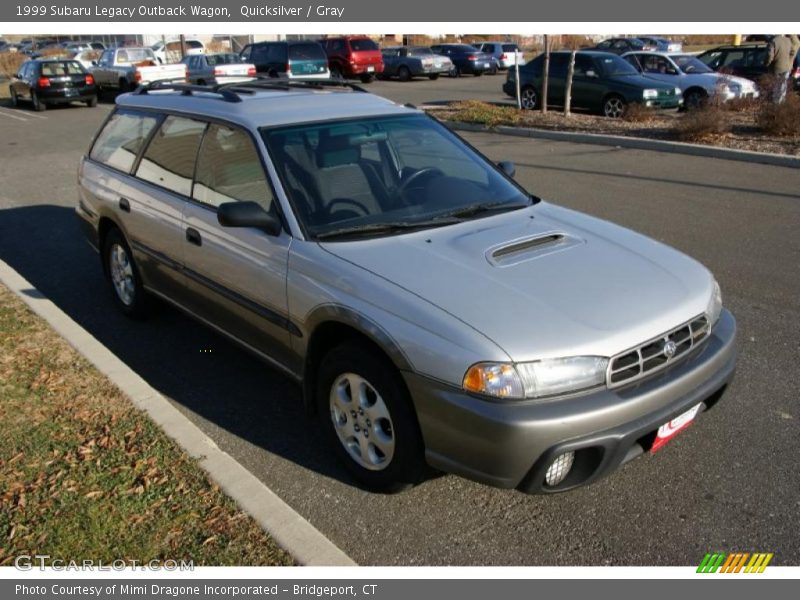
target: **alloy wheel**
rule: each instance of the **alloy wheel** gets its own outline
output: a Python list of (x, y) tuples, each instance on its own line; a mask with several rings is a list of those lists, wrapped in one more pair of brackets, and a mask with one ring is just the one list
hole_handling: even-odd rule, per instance
[(135, 300), (135, 284), (133, 268), (125, 248), (120, 245), (115, 243), (111, 247), (109, 255), (109, 269), (114, 289), (121, 302), (127, 306), (132, 306)]
[(625, 103), (620, 97), (612, 97), (607, 99), (604, 105), (604, 113), (606, 117), (613, 118), (620, 118), (623, 116), (625, 109)]

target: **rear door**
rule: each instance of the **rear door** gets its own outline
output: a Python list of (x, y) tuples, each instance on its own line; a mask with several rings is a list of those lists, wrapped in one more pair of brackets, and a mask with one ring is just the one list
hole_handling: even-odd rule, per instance
[(278, 210), (254, 139), (246, 132), (236, 127), (211, 123), (204, 138), (200, 152), (191, 202), (184, 204), (184, 250), (187, 284), (190, 293), (189, 308), (197, 315), (213, 325), (233, 335), (253, 348), (285, 364), (290, 363), (290, 340), (286, 284), (288, 253), (291, 238), (285, 231), (274, 237), (258, 229), (221, 227), (217, 220), (217, 206), (226, 202), (254, 201), (276, 216)]
[(185, 280), (182, 271), (184, 260), (183, 229), (182, 224), (184, 207), (190, 194), (197, 153), (206, 125), (203, 121), (170, 115), (165, 117), (151, 139), (134, 172), (136, 177), (125, 180), (119, 189), (121, 202), (126, 202), (129, 207), (124, 216), (130, 223), (130, 242), (148, 286), (184, 305), (186, 298)]
[(597, 107), (602, 101), (604, 87), (599, 76), (600, 71), (590, 56), (583, 54), (576, 54), (573, 78), (572, 97), (572, 106), (576, 108), (592, 109)]

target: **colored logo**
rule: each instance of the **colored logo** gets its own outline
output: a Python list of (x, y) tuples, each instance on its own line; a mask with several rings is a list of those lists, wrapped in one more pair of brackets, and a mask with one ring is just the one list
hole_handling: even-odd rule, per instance
[(703, 559), (697, 569), (696, 573), (737, 573), (741, 572), (746, 573), (763, 573), (769, 563), (773, 557), (773, 553), (753, 553), (739, 552), (737, 553), (706, 553)]

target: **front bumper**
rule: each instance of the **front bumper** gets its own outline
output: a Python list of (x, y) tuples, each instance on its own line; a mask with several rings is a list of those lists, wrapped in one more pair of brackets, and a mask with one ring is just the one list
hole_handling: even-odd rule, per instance
[[(613, 390), (606, 389), (555, 399), (514, 402), (494, 402), (413, 373), (403, 373), (415, 406), (426, 447), (426, 459), (433, 467), (497, 487), (518, 488), (531, 494), (562, 491), (597, 480), (648, 449), (658, 427), (701, 402), (706, 410), (716, 402), (735, 371), (736, 355), (735, 343), (736, 323), (730, 312), (724, 310), (710, 337), (682, 361), (650, 378)], [(567, 450), (577, 450), (575, 467), (563, 484), (550, 489), (544, 483), (544, 474), (551, 460)]]
[(679, 108), (683, 105), (683, 101), (682, 97), (676, 96), (677, 97), (661, 98), (656, 98), (646, 99), (642, 101), (642, 105), (649, 107), (660, 109), (675, 109)]

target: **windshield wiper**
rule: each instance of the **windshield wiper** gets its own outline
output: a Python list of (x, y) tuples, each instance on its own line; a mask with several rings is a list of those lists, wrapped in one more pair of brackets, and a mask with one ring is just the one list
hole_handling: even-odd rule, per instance
[(502, 212), (520, 209), (531, 205), (530, 204), (510, 203), (504, 201), (502, 202), (478, 203), (459, 208), (436, 217), (436, 220), (452, 218), (464, 219), (473, 217), (480, 214), (491, 212)]
[(451, 224), (460, 223), (461, 218), (437, 218), (432, 220), (416, 222), (401, 221), (393, 222), (382, 222), (356, 225), (349, 227), (345, 227), (315, 234), (315, 238), (319, 240), (355, 236), (389, 234), (401, 232), (406, 232), (412, 230), (443, 226)]

